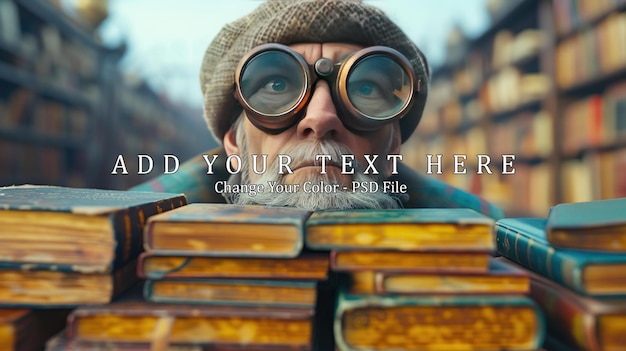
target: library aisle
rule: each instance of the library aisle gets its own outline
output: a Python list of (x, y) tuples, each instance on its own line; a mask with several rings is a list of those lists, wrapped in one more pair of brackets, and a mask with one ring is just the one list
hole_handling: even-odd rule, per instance
[[(451, 31), (447, 45), (447, 61), (432, 71), (431, 90), (425, 114), (416, 134), (403, 147), (410, 164), (427, 172), (426, 155), (442, 155), (442, 174), (436, 175), (437, 168), (432, 168), (433, 175), (462, 188), (478, 194), (502, 207), (509, 216), (546, 216), (550, 206), (559, 203), (626, 197), (626, 90), (626, 0), (518, 0), (498, 2), (504, 4), (494, 15), (489, 28), (476, 38), (467, 38), (458, 30)], [(503, 155), (514, 155), (515, 174), (503, 174)], [(458, 169), (466, 174), (454, 174), (454, 154), (467, 155), (458, 159), (464, 165)], [(489, 162), (489, 169), (477, 166)]]
[[(125, 46), (107, 47), (102, 44), (95, 29), (106, 15), (97, 5), (83, 10), (80, 17), (72, 16), (62, 9), (62, 1), (32, 0), (0, 0), (0, 186), (28, 183), (82, 187), (124, 189), (147, 180), (164, 169), (163, 154), (175, 154), (181, 161), (213, 147), (212, 139), (203, 119), (201, 109), (175, 104), (166, 97), (157, 93), (139, 78), (122, 74), (117, 64), (126, 51)], [(137, 175), (139, 153), (154, 158), (154, 169), (150, 175)], [(110, 175), (119, 154), (126, 160), (129, 174), (124, 176)]]

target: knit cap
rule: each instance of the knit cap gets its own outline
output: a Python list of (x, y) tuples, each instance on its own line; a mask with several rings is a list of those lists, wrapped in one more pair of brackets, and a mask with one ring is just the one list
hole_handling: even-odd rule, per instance
[(225, 26), (217, 35), (206, 50), (201, 67), (200, 77), (201, 87), (204, 99), (204, 116), (213, 135), (221, 142), (224, 136), (243, 110), (234, 97), (234, 77), (236, 68), (241, 58), (251, 49), (264, 43), (278, 43), (282, 44), (340, 42), (360, 45), (365, 47), (379, 45), (387, 46), (397, 50), (408, 58), (420, 83), (420, 91), (411, 109), (400, 121), (402, 142), (406, 141), (419, 123), (427, 97), (429, 69), (424, 55), (396, 24), (391, 21), (381, 10), (354, 0), (268, 0), (257, 7), (253, 12)]

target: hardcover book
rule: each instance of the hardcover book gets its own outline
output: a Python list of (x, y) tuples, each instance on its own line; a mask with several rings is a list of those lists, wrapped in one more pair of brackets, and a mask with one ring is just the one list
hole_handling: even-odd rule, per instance
[(334, 249), (338, 250), (357, 249), (377, 250), (392, 249), (410, 251), (433, 251), (489, 252), (495, 249), (492, 232), (494, 220), (471, 209), (459, 208), (442, 209), (422, 208), (411, 209), (357, 210), (327, 210), (314, 212), (306, 223), (306, 245), (312, 249)]
[(621, 299), (609, 300), (601, 300), (582, 296), (539, 275), (531, 273), (531, 286), (530, 295), (540, 306), (544, 312), (548, 326), (549, 333), (575, 349), (596, 351), (605, 350), (621, 350), (626, 344), (626, 300)]
[(545, 336), (545, 323), (541, 311), (530, 298), (523, 296), (405, 296), (389, 296), (348, 294), (341, 290), (339, 294), (334, 324), (335, 337), (338, 350), (345, 351), (356, 350), (533, 350), (540, 348)]
[(236, 256), (267, 257), (295, 257), (300, 254), (303, 244), (304, 223), (310, 215), (310, 211), (295, 208), (223, 204), (196, 203), (150, 218), (146, 224), (145, 239), (145, 251), (158, 251), (175, 255)]
[(566, 248), (626, 252), (626, 198), (585, 202), (557, 204), (550, 209), (546, 224), (547, 240), (552, 246)]
[(46, 308), (73, 307), (80, 305), (106, 303), (118, 296), (137, 282), (135, 259), (124, 266), (110, 273), (84, 273), (67, 270), (58, 270), (52, 265), (35, 265), (0, 262), (0, 306), (11, 307)]
[(273, 306), (297, 308), (314, 308), (316, 300), (316, 283), (308, 281), (266, 280), (210, 279), (184, 280), (147, 280), (144, 286), (144, 296), (148, 301), (171, 303), (187, 303), (242, 306)]
[(529, 278), (526, 271), (501, 261), (491, 260), (488, 272), (473, 274), (453, 273), (388, 272), (370, 271), (361, 271), (350, 273), (353, 281), (350, 291), (354, 293), (400, 294), (434, 294), (438, 295), (445, 294), (527, 294), (529, 290)]
[(305, 308), (290, 309), (284, 308), (254, 307), (215, 306), (184, 304), (171, 304), (153, 303), (130, 298), (104, 305), (82, 306), (72, 312), (68, 318), (67, 338), (78, 342), (101, 343), (157, 343), (161, 345), (194, 345), (199, 346), (261, 348), (310, 350), (311, 344), (314, 310)]
[(174, 344), (170, 345), (167, 341), (159, 345), (155, 342), (145, 343), (134, 343), (106, 341), (95, 342), (79, 340), (69, 340), (63, 331), (48, 340), (45, 351), (306, 351), (311, 349), (307, 346), (303, 347), (284, 347), (276, 346), (266, 347), (260, 346), (256, 347), (252, 346), (202, 345), (186, 345)]
[(575, 291), (583, 295), (599, 297), (626, 297), (626, 255), (619, 253), (566, 249), (558, 249), (550, 246), (546, 238), (546, 218), (506, 218), (499, 220), (496, 224), (496, 237), (498, 253), (514, 262)]
[(5, 308), (0, 308), (0, 350), (7, 351), (25, 351), (40, 350), (44, 348), (46, 340), (64, 328), (69, 310), (58, 309), (54, 310), (7, 309)]
[(137, 257), (142, 249), (142, 233), (145, 220), (153, 215), (186, 205), (187, 201), (185, 196), (181, 194), (124, 191), (43, 186), (22, 185), (0, 188), (0, 261), (59, 265), (74, 271), (107, 273), (121, 267)]
[(295, 258), (266, 258), (244, 257), (208, 257), (186, 256), (175, 256), (151, 252), (144, 252), (139, 256), (138, 277), (152, 280), (188, 278), (201, 279), (205, 278), (264, 279), (322, 280), (327, 280), (329, 264), (328, 254), (302, 254)]
[(481, 252), (421, 252), (390, 250), (386, 251), (358, 250), (339, 251), (334, 249), (330, 255), (330, 268), (334, 271), (342, 271), (346, 272), (367, 270), (405, 272), (473, 273), (486, 273), (489, 268), (489, 255)]

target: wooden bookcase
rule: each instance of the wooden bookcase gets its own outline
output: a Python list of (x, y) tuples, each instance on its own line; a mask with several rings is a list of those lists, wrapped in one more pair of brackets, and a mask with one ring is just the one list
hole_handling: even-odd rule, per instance
[[(507, 6), (485, 32), (465, 43), (465, 53), (461, 62), (449, 62), (433, 70), (429, 98), (421, 124), (413, 137), (404, 145), (403, 152), (409, 164), (421, 171), (427, 172), (426, 155), (442, 155), (442, 174), (436, 174), (436, 168), (432, 168), (433, 176), (479, 195), (503, 207), (508, 215), (546, 216), (551, 204), (584, 201), (626, 196), (626, 183), (620, 173), (626, 169), (626, 0), (518, 0), (506, 2)], [(515, 174), (503, 174), (502, 158), (504, 154), (515, 155)], [(491, 173), (478, 174), (477, 155), (489, 155)], [(467, 155), (464, 165), (467, 173), (454, 175), (454, 154)]]
[[(211, 147), (211, 138), (200, 111), (179, 108), (154, 92), (144, 83), (131, 85), (121, 74), (117, 64), (125, 51), (124, 47), (108, 48), (101, 44), (92, 31), (73, 18), (65, 14), (49, 0), (0, 0), (0, 186), (25, 183), (124, 189), (154, 176), (163, 170), (162, 153), (175, 154), (182, 161)], [(149, 154), (156, 160), (153, 173), (142, 177), (136, 175), (137, 154)], [(126, 176), (114, 176), (110, 174), (118, 154), (125, 155), (130, 174)]]

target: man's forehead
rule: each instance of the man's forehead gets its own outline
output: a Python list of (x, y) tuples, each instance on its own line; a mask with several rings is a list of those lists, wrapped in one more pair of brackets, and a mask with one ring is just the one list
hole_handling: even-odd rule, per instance
[(322, 57), (328, 58), (335, 62), (339, 61), (348, 54), (359, 50), (365, 47), (359, 45), (348, 43), (297, 43), (288, 46), (299, 53), (306, 59), (308, 63), (313, 64), (317, 60)]

